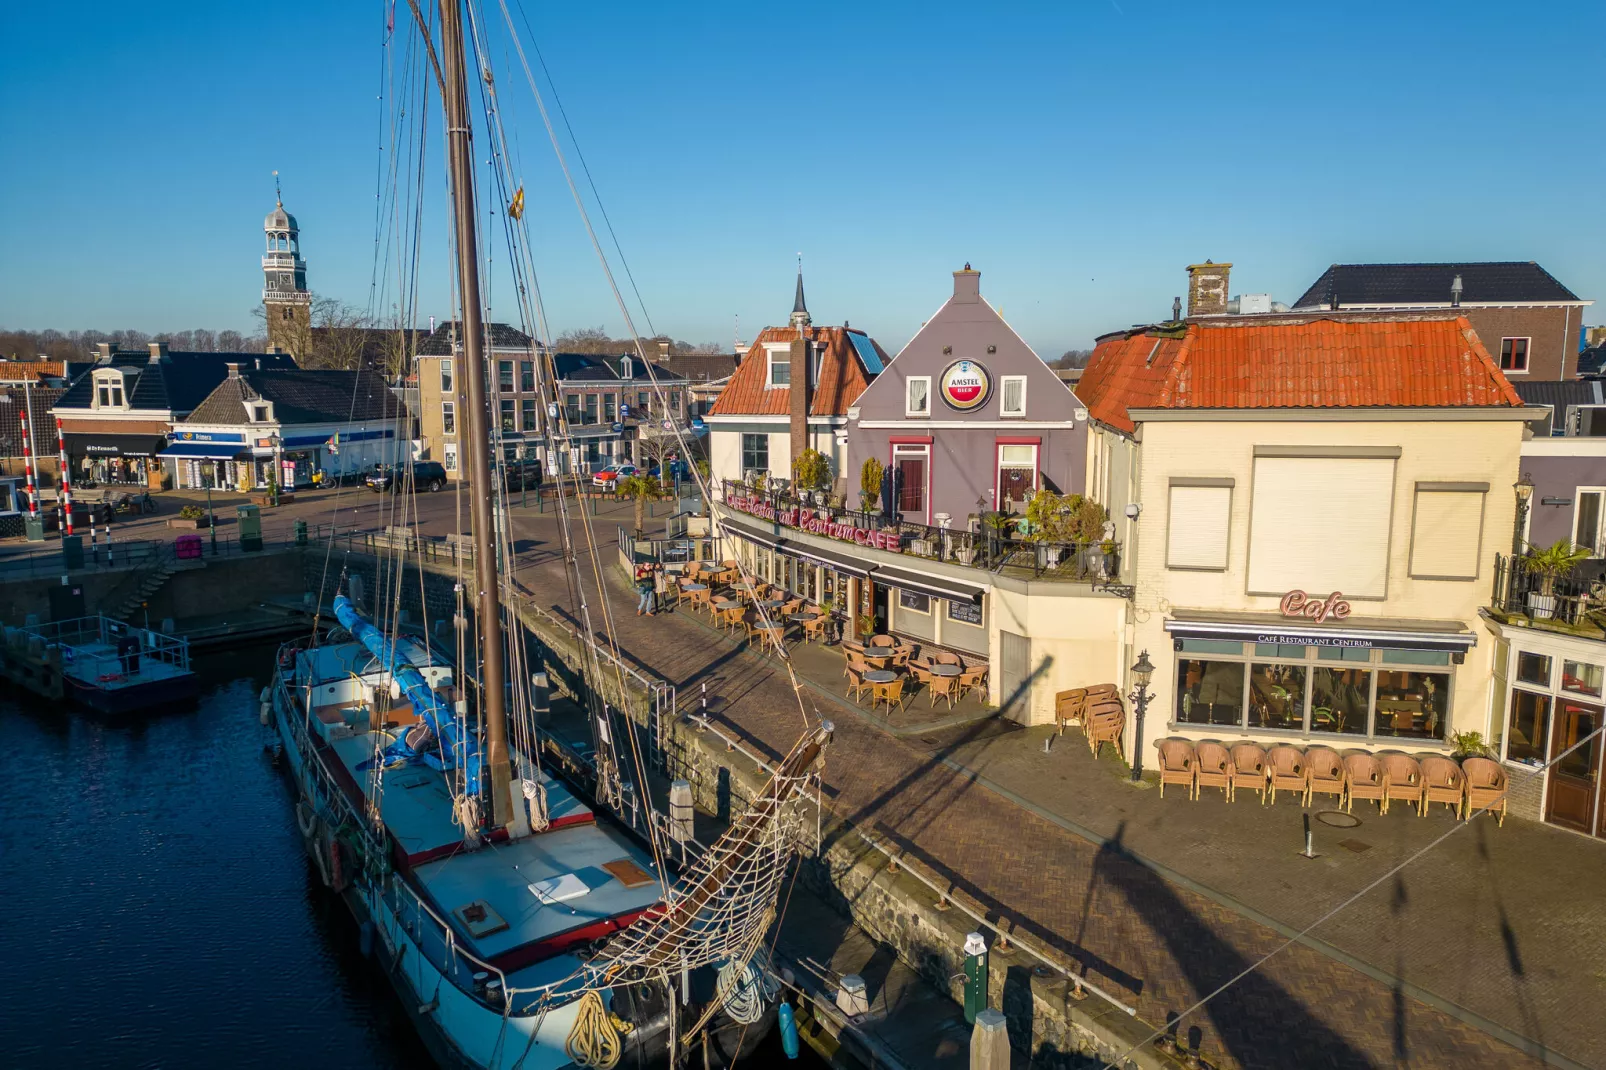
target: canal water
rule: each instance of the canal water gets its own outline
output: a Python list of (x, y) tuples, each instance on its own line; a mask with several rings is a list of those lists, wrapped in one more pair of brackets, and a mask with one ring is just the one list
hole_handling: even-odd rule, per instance
[[(322, 886), (299, 841), (289, 788), (263, 746), (268, 734), (257, 720), (257, 696), (270, 677), (272, 646), (258, 646), (198, 658), (203, 684), (199, 702), (178, 711), (114, 720), (0, 696), (0, 1065), (10, 1068), (339, 1066), (344, 1069), (433, 1067), (387, 982), (360, 954), (351, 916)], [(777, 1054), (752, 1060), (754, 1066), (781, 1064)]]

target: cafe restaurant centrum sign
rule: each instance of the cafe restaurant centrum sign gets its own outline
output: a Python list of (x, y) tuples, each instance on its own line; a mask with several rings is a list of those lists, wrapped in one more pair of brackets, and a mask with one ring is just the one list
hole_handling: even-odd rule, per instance
[(726, 498), (725, 505), (754, 517), (806, 532), (893, 552), (901, 552), (901, 541), (897, 529), (871, 530), (828, 519), (822, 519), (795, 506), (788, 506), (777, 509), (773, 503), (758, 498), (735, 496)]
[(950, 364), (939, 377), (938, 390), (945, 403), (952, 409), (962, 412), (970, 412), (982, 406), (990, 396), (991, 378), (987, 369), (979, 363), (968, 359), (961, 359)]

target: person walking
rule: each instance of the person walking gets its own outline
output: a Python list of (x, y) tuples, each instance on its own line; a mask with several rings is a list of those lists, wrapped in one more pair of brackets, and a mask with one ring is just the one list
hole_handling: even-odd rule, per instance
[(649, 616), (655, 615), (655, 564), (643, 561), (635, 566), (634, 578), (639, 597), (637, 612), (638, 616), (645, 614)]

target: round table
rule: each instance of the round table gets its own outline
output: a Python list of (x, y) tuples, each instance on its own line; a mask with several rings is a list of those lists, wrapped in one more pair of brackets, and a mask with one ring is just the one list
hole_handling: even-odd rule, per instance
[(897, 679), (897, 674), (889, 670), (881, 669), (875, 669), (865, 673), (863, 678), (866, 682), (880, 684), (890, 683)]
[(962, 667), (947, 663), (935, 663), (930, 666), (929, 670), (934, 676), (949, 677), (957, 677), (962, 673)]
[(767, 610), (773, 610), (785, 604), (783, 600), (777, 599), (762, 599), (757, 602)]
[(693, 582), (682, 585), (682, 590), (689, 591), (699, 592), (708, 590), (707, 585)]

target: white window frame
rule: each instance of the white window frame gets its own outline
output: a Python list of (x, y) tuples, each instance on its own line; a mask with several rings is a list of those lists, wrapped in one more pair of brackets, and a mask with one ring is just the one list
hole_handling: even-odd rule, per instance
[[(125, 377), (121, 373), (113, 371), (104, 371), (96, 374), (93, 382), (92, 407), (96, 409), (106, 409), (116, 411), (125, 411), (128, 407), (128, 401)], [(103, 404), (100, 398), (102, 389), (107, 392), (107, 399)]]
[(1509, 342), (1524, 341), (1523, 355), (1523, 364), (1521, 368), (1500, 368), (1503, 374), (1527, 375), (1531, 364), (1532, 348), (1532, 336), (1507, 336), (1501, 338), (1499, 348), (1496, 354), (1497, 366), (1503, 364), (1504, 358), (1505, 344)]
[[(766, 389), (789, 389), (791, 377), (790, 356), (790, 349), (789, 344), (766, 344), (765, 348), (766, 358)], [(774, 372), (778, 353), (783, 355), (779, 363), (786, 365), (788, 369), (788, 378), (786, 383), (776, 383), (774, 377)]]
[(453, 472), (458, 471), (458, 446), (456, 442), (443, 443), (443, 466), (446, 471)]
[[(1000, 377), (1000, 417), (1026, 417), (1026, 388), (1028, 376), (1023, 375), (1005, 375)], [(1018, 409), (1007, 409), (1005, 405), (1010, 383), (1020, 383), (1020, 404)]]
[(450, 436), (455, 437), (456, 433), (455, 410), (455, 402), (442, 400), (441, 408), (443, 436)]
[(453, 359), (444, 357), (440, 362), (440, 370), (441, 390), (443, 394), (450, 394), (454, 393), (453, 366)]
[[(1601, 501), (1597, 521), (1598, 527), (1589, 545), (1597, 550), (1595, 556), (1601, 556), (1599, 552), (1602, 546), (1603, 538), (1606, 534), (1606, 486), (1579, 486), (1575, 488), (1570, 540), (1574, 546), (1582, 545), (1579, 536), (1579, 526), (1581, 514), (1581, 500), (1583, 495), (1591, 493), (1601, 495)], [(1525, 530), (1523, 541), (1527, 542), (1527, 534)]]
[[(924, 461), (925, 481), (921, 488), (924, 518), (922, 522), (928, 525), (931, 523), (932, 509), (932, 451), (930, 443), (896, 443), (892, 445), (891, 456), (892, 469), (896, 472), (901, 458), (919, 459)], [(894, 512), (902, 512), (896, 508), (896, 498), (894, 504)]]
[[(1041, 480), (1041, 443), (995, 442), (995, 483), (993, 501), (994, 509), (1003, 509), (1002, 485), (1003, 453), (1007, 446), (1018, 446), (1032, 449), (1032, 493), (1039, 489)], [(1020, 467), (1017, 465), (1010, 465), (1006, 467)]]
[[(906, 379), (905, 394), (905, 415), (909, 417), (929, 417), (931, 413), (931, 376), (911, 376)], [(917, 409), (912, 406), (911, 387), (917, 383), (925, 384), (924, 407)]]

